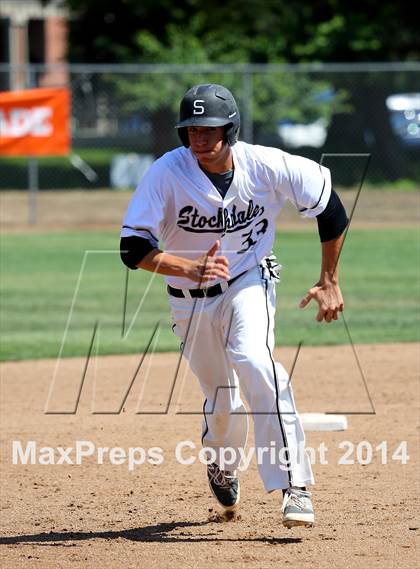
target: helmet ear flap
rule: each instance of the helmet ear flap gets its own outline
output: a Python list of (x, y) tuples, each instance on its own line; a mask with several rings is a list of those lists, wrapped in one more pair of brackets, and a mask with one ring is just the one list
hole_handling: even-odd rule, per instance
[(226, 140), (229, 145), (229, 146), (233, 146), (238, 141), (239, 131), (239, 124), (230, 123), (230, 124), (225, 127), (225, 136)]
[(184, 147), (188, 148), (190, 145), (187, 127), (183, 127), (185, 128), (179, 128), (177, 129), (179, 137)]

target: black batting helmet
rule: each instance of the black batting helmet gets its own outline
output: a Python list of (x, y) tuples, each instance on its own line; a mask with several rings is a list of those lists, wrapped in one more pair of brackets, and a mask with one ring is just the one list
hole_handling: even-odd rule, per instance
[(214, 84), (195, 85), (185, 93), (180, 105), (180, 119), (176, 126), (180, 138), (185, 148), (190, 146), (187, 129), (190, 126), (226, 126), (225, 134), (227, 143), (232, 146), (237, 142), (239, 133), (240, 123), (240, 113), (232, 93), (222, 85)]

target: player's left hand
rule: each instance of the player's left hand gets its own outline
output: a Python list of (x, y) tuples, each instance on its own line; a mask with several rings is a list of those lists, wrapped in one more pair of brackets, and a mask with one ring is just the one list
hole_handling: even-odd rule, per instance
[(319, 309), (316, 318), (316, 320), (320, 322), (324, 320), (329, 323), (330, 321), (338, 319), (338, 313), (343, 311), (344, 305), (343, 297), (338, 283), (321, 283), (319, 282), (312, 287), (301, 301), (299, 305), (300, 308), (305, 308), (313, 298), (318, 304)]

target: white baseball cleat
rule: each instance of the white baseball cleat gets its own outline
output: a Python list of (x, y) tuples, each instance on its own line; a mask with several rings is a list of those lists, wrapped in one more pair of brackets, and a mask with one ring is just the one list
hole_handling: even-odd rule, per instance
[(292, 487), (287, 489), (284, 496), (282, 509), (283, 513), (283, 525), (289, 529), (296, 526), (313, 527), (314, 523), (314, 513), (311, 498), (311, 493), (295, 487)]

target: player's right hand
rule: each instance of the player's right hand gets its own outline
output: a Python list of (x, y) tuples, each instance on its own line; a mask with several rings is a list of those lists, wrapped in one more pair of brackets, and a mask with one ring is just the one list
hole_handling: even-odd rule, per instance
[(220, 248), (220, 241), (218, 240), (209, 250), (207, 253), (201, 256), (196, 260), (192, 264), (191, 274), (188, 276), (192, 280), (204, 284), (221, 278), (225, 280), (229, 280), (230, 276), (228, 267), (229, 263), (228, 259), (224, 255), (216, 256)]

